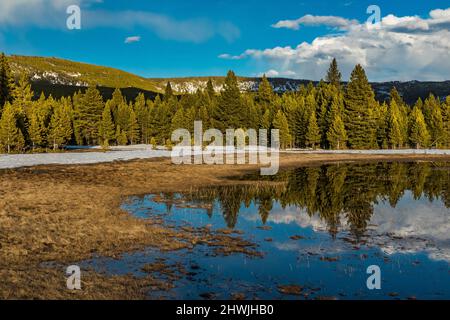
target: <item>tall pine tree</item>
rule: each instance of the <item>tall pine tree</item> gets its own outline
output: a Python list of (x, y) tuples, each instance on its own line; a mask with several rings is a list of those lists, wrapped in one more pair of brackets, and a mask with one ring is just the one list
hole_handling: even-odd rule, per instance
[(100, 123), (99, 133), (102, 140), (102, 145), (106, 147), (108, 147), (109, 146), (111, 141), (114, 140), (115, 136), (115, 126), (113, 122), (111, 111), (109, 105), (110, 104), (106, 104), (102, 114), (102, 119)]
[(290, 147), (292, 138), (290, 132), (289, 128), (288, 121), (284, 113), (280, 110), (279, 110), (276, 115), (273, 122), (273, 128), (279, 130), (280, 143), (280, 147), (283, 149)]
[(75, 114), (74, 127), (76, 131), (81, 139), (80, 143), (86, 143), (89, 145), (100, 142), (98, 130), (104, 108), (104, 105), (102, 97), (96, 87), (90, 86), (81, 97), (77, 104), (75, 104)]
[(214, 117), (215, 121), (214, 126), (224, 132), (227, 128), (232, 128), (234, 129), (243, 127), (245, 124), (245, 112), (242, 107), (241, 95), (236, 76), (233, 71), (229, 71), (225, 80), (224, 87), (220, 97), (219, 102), (218, 108), (215, 109), (215, 113)]
[(70, 102), (68, 99), (63, 98), (56, 106), (54, 109), (54, 112), (51, 118), (48, 139), (53, 145), (53, 149), (56, 150), (61, 146), (69, 142), (71, 138), (73, 132), (72, 125), (72, 110)]
[(4, 53), (1, 53), (0, 56), (0, 115), (6, 102), (12, 102), (13, 98), (14, 86), (15, 86), (14, 81), (8, 60), (8, 59)]
[(320, 142), (321, 138), (319, 126), (318, 126), (315, 112), (312, 112), (309, 119), (308, 126), (306, 134), (306, 143), (307, 147), (311, 147), (311, 148), (315, 149)]
[(352, 72), (349, 84), (348, 83), (345, 99), (345, 121), (349, 144), (352, 149), (366, 149), (374, 147), (376, 144), (376, 131), (373, 108), (375, 104), (374, 93), (370, 85), (364, 70), (361, 65), (358, 64)]
[(419, 149), (428, 146), (430, 142), (430, 136), (428, 132), (424, 117), (422, 112), (420, 106), (416, 104), (413, 109), (410, 115), (409, 120), (409, 140), (412, 147)]
[(326, 79), (327, 82), (339, 89), (341, 85), (341, 71), (340, 73), (338, 66), (337, 61), (334, 57), (327, 72)]
[(21, 151), (23, 148), (25, 143), (24, 138), (21, 132), (17, 126), (17, 121), (16, 112), (14, 109), (13, 105), (8, 102), (6, 102), (0, 121), (0, 146), (5, 152), (9, 153), (14, 150)]

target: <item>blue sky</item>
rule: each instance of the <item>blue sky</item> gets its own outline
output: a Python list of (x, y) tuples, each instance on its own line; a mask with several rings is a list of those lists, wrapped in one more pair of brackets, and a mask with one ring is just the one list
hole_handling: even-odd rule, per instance
[[(346, 78), (356, 62), (365, 65), (372, 80), (439, 80), (450, 79), (450, 62), (442, 62), (449, 59), (450, 19), (449, 1), (405, 1), (397, 0), (383, 1), (339, 0), (335, 1), (281, 0), (274, 1), (268, 0), (192, 0), (188, 1), (172, 0), (136, 0), (130, 1), (108, 0), (2, 0), (0, 4), (0, 49), (10, 54), (52, 56), (118, 68), (148, 77), (175, 77), (179, 76), (224, 75), (230, 68), (244, 76), (255, 76), (264, 73), (274, 76), (315, 79), (320, 79), (330, 58), (335, 55), (340, 61)], [(369, 31), (361, 29), (368, 17), (366, 10), (371, 3), (380, 6), (382, 17), (391, 16), (383, 22), (382, 31)], [(81, 7), (81, 30), (70, 30), (66, 28), (66, 6), (76, 3)], [(310, 23), (298, 22), (298, 28), (286, 27), (273, 27), (280, 21), (294, 21), (307, 15), (311, 15)], [(350, 21), (359, 20), (344, 26), (332, 24), (338, 17)], [(125, 43), (126, 37), (139, 37), (139, 41)]]

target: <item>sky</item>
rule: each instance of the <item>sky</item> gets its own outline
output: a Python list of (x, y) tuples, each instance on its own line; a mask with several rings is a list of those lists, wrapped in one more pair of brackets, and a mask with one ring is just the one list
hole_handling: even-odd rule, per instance
[[(315, 0), (169, 0), (0, 0), (0, 50), (10, 54), (59, 57), (72, 60), (117, 68), (146, 77), (219, 76), (231, 69), (241, 76), (267, 76), (317, 80), (322, 79), (333, 56), (338, 60), (344, 80), (348, 79), (352, 69), (358, 63), (363, 65), (371, 81), (450, 80), (450, 1), (394, 0)], [(81, 29), (67, 28), (67, 8), (70, 4), (79, 6), (81, 14)], [(374, 12), (366, 13), (370, 5), (378, 5), (381, 20), (366, 22)]]

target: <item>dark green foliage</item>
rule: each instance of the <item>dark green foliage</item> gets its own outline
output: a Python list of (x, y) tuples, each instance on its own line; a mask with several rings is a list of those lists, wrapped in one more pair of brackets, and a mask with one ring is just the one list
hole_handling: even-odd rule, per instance
[(245, 126), (245, 116), (246, 110), (243, 109), (240, 90), (238, 86), (238, 82), (236, 77), (233, 71), (229, 71), (225, 80), (224, 87), (219, 100), (219, 104), (214, 113), (214, 126), (219, 129), (223, 131), (229, 128), (241, 128)]
[(102, 145), (105, 146), (109, 146), (110, 141), (115, 139), (115, 128), (109, 104), (106, 104), (104, 110), (102, 114), (102, 119), (100, 123), (99, 133), (102, 140)]
[(5, 105), (0, 121), (0, 148), (4, 151), (8, 153), (12, 151), (21, 151), (25, 144), (23, 135), (17, 126), (17, 112), (12, 104), (11, 105), (8, 101)]
[(340, 88), (341, 84), (341, 71), (340, 73), (338, 66), (337, 61), (334, 57), (327, 72), (326, 79), (327, 82), (331, 84), (337, 88)]
[(13, 98), (14, 88), (14, 79), (12, 75), (8, 59), (3, 52), (0, 55), (0, 114), (1, 114), (3, 107), (6, 102), (12, 102)]
[(52, 144), (55, 151), (58, 147), (67, 143), (70, 141), (73, 132), (72, 125), (72, 107), (70, 99), (63, 98), (59, 103), (57, 103), (53, 111), (53, 114), (51, 118), (49, 129), (48, 142)]
[(348, 135), (349, 146), (354, 149), (368, 149), (376, 146), (376, 125), (374, 115), (374, 108), (375, 104), (374, 93), (369, 83), (364, 70), (361, 65), (358, 64), (352, 72), (350, 81), (348, 85), (345, 100), (345, 122)]
[(89, 87), (85, 94), (82, 95), (75, 105), (75, 114), (74, 127), (79, 136), (80, 142), (85, 143), (89, 145), (99, 143), (99, 134), (98, 130), (104, 108), (104, 104), (101, 96), (98, 90), (94, 87)]
[(356, 66), (346, 88), (341, 87), (337, 62), (332, 62), (326, 81), (321, 81), (316, 87), (311, 83), (295, 92), (287, 92), (281, 95), (275, 94), (269, 81), (263, 76), (257, 93), (241, 92), (236, 75), (231, 71), (227, 74), (222, 92), (215, 92), (212, 80), (207, 81), (206, 89), (175, 96), (168, 81), (163, 101), (159, 95), (153, 100), (147, 100), (142, 92), (129, 102), (124, 98), (120, 89), (116, 89), (109, 100), (104, 103), (97, 87), (89, 87), (85, 92), (79, 91), (70, 98), (55, 99), (42, 94), (38, 100), (33, 100), (33, 94), (26, 75), (22, 75), (17, 85), (7, 82), (10, 99), (0, 121), (0, 144), (4, 151), (14, 152), (26, 149), (39, 150), (58, 147), (74, 142), (80, 145), (95, 145), (151, 143), (171, 147), (169, 141), (173, 130), (184, 128), (193, 133), (194, 121), (202, 121), (204, 130), (214, 128), (224, 131), (229, 129), (280, 129), (281, 147), (338, 149), (399, 148), (450, 147), (450, 98), (443, 102), (431, 95), (424, 103), (419, 99), (412, 110), (403, 100), (396, 89), (392, 89), (390, 102), (381, 104), (375, 100), (373, 91), (361, 66)]

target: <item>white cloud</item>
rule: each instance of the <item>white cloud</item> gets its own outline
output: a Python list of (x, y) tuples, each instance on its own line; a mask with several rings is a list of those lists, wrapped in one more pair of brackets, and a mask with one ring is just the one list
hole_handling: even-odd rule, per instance
[(295, 76), (295, 72), (294, 72), (290, 70), (286, 70), (281, 72), (274, 69), (271, 69), (267, 71), (259, 74), (258, 73), (258, 77), (263, 77), (261, 76), (265, 75), (270, 78), (283, 77), (290, 77)]
[(344, 18), (336, 16), (322, 16), (307, 15), (295, 20), (282, 20), (272, 25), (272, 27), (277, 28), (285, 28), (294, 30), (298, 30), (302, 26), (325, 26), (342, 29), (346, 29), (352, 25), (358, 24), (358, 20), (351, 20)]
[(82, 1), (87, 4), (92, 2), (92, 0), (13, 0), (0, 0), (0, 25), (10, 26), (15, 27), (19, 26), (32, 25), (40, 27), (61, 27), (65, 26), (66, 15), (65, 11), (68, 6), (73, 4), (80, 5)]
[(126, 38), (124, 42), (126, 44), (137, 42), (138, 42), (142, 39), (141, 38), (140, 36), (130, 36)]
[(97, 10), (103, 1), (96, 0), (0, 0), (0, 26), (19, 27), (27, 26), (56, 29), (65, 29), (67, 15), (66, 10), (67, 6), (74, 4), (81, 6), (82, 29), (101, 27), (123, 29), (132, 29), (138, 27), (144, 28), (164, 39), (199, 43), (206, 41), (216, 36), (223, 37), (227, 42), (232, 42), (240, 36), (240, 30), (230, 22), (222, 21), (212, 21), (208, 19), (190, 19), (178, 20), (169, 16), (152, 12), (136, 11), (119, 11)]
[(295, 47), (278, 47), (263, 49), (249, 49), (238, 55), (224, 54), (220, 58), (231, 59), (252, 59), (257, 61), (268, 69), (274, 69), (281, 73), (289, 70), (295, 72), (295, 78), (318, 80), (323, 77), (332, 58), (337, 58), (344, 76), (347, 80), (355, 64), (359, 63), (364, 66), (371, 81), (402, 80), (450, 80), (450, 8), (445, 10), (439, 9), (430, 12), (429, 17), (425, 19), (417, 16), (407, 17), (397, 17), (393, 15), (389, 15), (383, 18), (378, 29), (368, 26), (364, 23), (355, 24), (351, 23), (342, 34), (330, 34), (314, 39), (311, 43), (305, 42), (301, 43)]

